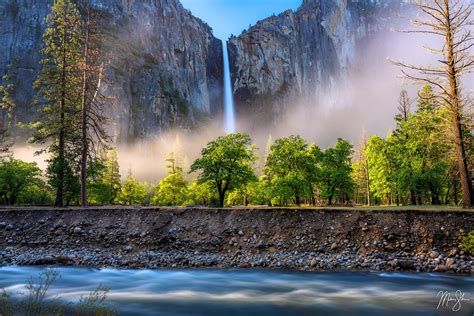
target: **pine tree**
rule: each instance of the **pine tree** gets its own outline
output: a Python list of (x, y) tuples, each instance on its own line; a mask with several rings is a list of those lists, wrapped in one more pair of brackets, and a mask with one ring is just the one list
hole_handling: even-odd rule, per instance
[(63, 206), (66, 181), (66, 174), (76, 172), (77, 144), (80, 136), (76, 127), (78, 113), (80, 108), (81, 82), (80, 70), (78, 66), (82, 55), (82, 24), (80, 14), (76, 5), (70, 0), (56, 0), (53, 5), (50, 14), (46, 19), (47, 27), (43, 35), (45, 47), (42, 51), (45, 57), (42, 61), (42, 69), (34, 85), (38, 91), (35, 103), (43, 105), (37, 122), (33, 123), (35, 131), (31, 142), (42, 144), (47, 144), (44, 150), (50, 153), (52, 157), (49, 161), (49, 175), (56, 190), (56, 206)]
[(356, 199), (358, 199), (359, 190), (364, 193), (365, 197), (365, 201), (367, 206), (371, 206), (371, 190), (369, 170), (368, 164), (367, 153), (367, 138), (365, 132), (366, 131), (362, 131), (360, 139), (359, 146), (357, 152), (358, 155), (357, 160), (354, 165), (354, 179), (357, 186), (357, 190)]
[(16, 108), (16, 102), (15, 98), (17, 82), (16, 83), (15, 77), (16, 77), (13, 71), (12, 63), (9, 63), (7, 72), (2, 78), (2, 85), (0, 85), (0, 110), (2, 114), (0, 121), (0, 158), (9, 153), (9, 150), (12, 144), (9, 140), (11, 130), (14, 125), (15, 121), (14, 115)]
[(179, 165), (174, 153), (172, 151), (167, 157), (165, 161), (167, 162), (168, 176), (159, 182), (152, 203), (157, 205), (172, 206), (176, 206), (181, 205), (187, 200), (188, 194), (187, 181), (183, 177), (183, 169)]
[(471, 52), (474, 42), (474, 36), (470, 27), (472, 23), (471, 16), (473, 9), (473, 5), (465, 1), (451, 0), (430, 0), (426, 1), (416, 0), (415, 4), (422, 14), (412, 21), (418, 28), (412, 32), (434, 35), (443, 40), (443, 44), (436, 49), (428, 48), (430, 52), (439, 55), (437, 66), (418, 66), (397, 62), (393, 62), (401, 68), (406, 77), (418, 82), (423, 82), (436, 88), (436, 96), (440, 101), (449, 114), (451, 140), (456, 152), (462, 192), (462, 207), (470, 207), (474, 202), (474, 197), (470, 172), (470, 150), (467, 146), (466, 136), (469, 132), (469, 127), (472, 123), (469, 111), (471, 100), (461, 94), (461, 78), (474, 69), (474, 57)]
[(117, 195), (121, 188), (121, 178), (117, 152), (115, 149), (112, 149), (107, 152), (106, 158), (104, 164), (105, 168), (102, 181), (105, 185), (107, 193), (107, 202), (113, 204), (117, 196)]
[(103, 36), (99, 30), (99, 26), (98, 22), (99, 14), (91, 9), (87, 3), (83, 9), (85, 16), (82, 29), (83, 43), (83, 49), (82, 60), (80, 64), (80, 68), (82, 76), (81, 101), (81, 115), (79, 127), (81, 134), (81, 203), (83, 207), (87, 207), (87, 180), (88, 160), (90, 157), (93, 161), (101, 149), (107, 148), (110, 138), (105, 129), (108, 122), (107, 118), (104, 114), (105, 106), (109, 101), (101, 92), (104, 76), (104, 54), (101, 48), (103, 39)]
[(133, 176), (131, 170), (129, 170), (128, 178), (124, 181), (116, 199), (118, 203), (125, 205), (142, 205), (146, 202), (147, 196), (147, 189), (146, 184), (138, 182)]

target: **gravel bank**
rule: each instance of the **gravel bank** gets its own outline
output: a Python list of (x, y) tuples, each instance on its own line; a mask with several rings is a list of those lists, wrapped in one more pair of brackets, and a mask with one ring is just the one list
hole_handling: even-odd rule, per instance
[(85, 210), (74, 208), (62, 210), (47, 208), (39, 209), (13, 209), (0, 211), (0, 265), (47, 265), (51, 264), (118, 267), (130, 268), (181, 267), (240, 267), (285, 268), (307, 270), (350, 269), (397, 270), (428, 272), (432, 271), (452, 273), (473, 273), (473, 258), (459, 249), (460, 239), (465, 233), (474, 229), (474, 211), (371, 211), (340, 209), (219, 209), (180, 208), (93, 208)]

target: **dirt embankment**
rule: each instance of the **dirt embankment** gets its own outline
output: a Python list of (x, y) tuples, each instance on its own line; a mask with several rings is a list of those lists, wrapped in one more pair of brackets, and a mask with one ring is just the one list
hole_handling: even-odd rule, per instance
[(444, 271), (463, 273), (472, 273), (472, 258), (459, 249), (460, 240), (464, 234), (474, 229), (474, 211), (369, 211), (345, 209), (211, 209), (189, 208), (174, 209), (164, 208), (92, 208), (87, 210), (79, 209), (14, 209), (0, 211), (0, 264), (64, 264), (123, 267), (187, 267), (206, 266), (229, 267), (276, 267), (302, 269), (370, 269), (393, 270)]

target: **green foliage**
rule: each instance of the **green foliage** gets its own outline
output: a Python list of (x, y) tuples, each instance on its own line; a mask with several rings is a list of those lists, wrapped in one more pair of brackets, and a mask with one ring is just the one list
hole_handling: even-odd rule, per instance
[[(78, 174), (77, 165), (74, 161), (70, 159), (66, 159), (62, 160), (58, 154), (54, 154), (54, 156), (48, 160), (48, 166), (46, 170), (46, 173), (48, 180), (49, 185), (57, 190), (61, 187), (63, 191), (64, 203), (63, 205), (67, 206), (74, 203), (76, 204), (79, 198), (80, 190), (80, 184)], [(62, 174), (62, 177), (59, 175)]]
[(18, 195), (17, 204), (22, 205), (34, 205), (49, 206), (54, 204), (54, 193), (51, 187), (41, 178), (37, 178), (37, 179), (25, 187)]
[(215, 140), (208, 143), (206, 147), (201, 152), (201, 157), (194, 161), (191, 167), (191, 172), (200, 171), (198, 178), (199, 183), (211, 182), (217, 190), (219, 195), (219, 206), (223, 206), (227, 191), (240, 188), (247, 183), (256, 179), (253, 169), (253, 164), (257, 158), (249, 136), (247, 134), (237, 133), (219, 137)]
[(13, 205), (17, 203), (20, 195), (30, 192), (36, 191), (42, 187), (44, 187), (44, 181), (40, 178), (41, 174), (41, 171), (36, 163), (29, 163), (19, 160), (10, 157), (0, 162), (0, 195), (6, 205)]
[(88, 161), (87, 178), (87, 204), (95, 205), (99, 204), (100, 205), (111, 203), (108, 198), (109, 188), (104, 182), (105, 162), (102, 157), (101, 157), (91, 161), (91, 160)]
[(0, 120), (0, 153), (7, 153), (12, 144), (8, 141), (9, 135), (9, 130), (13, 129), (15, 120), (16, 102), (15, 98), (16, 96), (17, 85), (18, 85), (16, 73), (13, 73), (13, 69), (12, 65), (16, 63), (16, 59), (8, 65), (7, 72), (2, 78), (2, 84), (0, 84), (0, 111), (1, 115)]
[(188, 200), (183, 203), (183, 205), (190, 205), (209, 206), (213, 206), (218, 205), (218, 197), (214, 185), (210, 182), (199, 183), (198, 181), (194, 181), (188, 188)]
[(393, 160), (393, 155), (391, 154), (389, 144), (383, 139), (374, 135), (368, 139), (368, 145), (366, 151), (369, 169), (369, 173), (375, 197), (381, 200), (391, 196), (395, 193), (397, 184), (395, 180), (395, 175), (394, 175), (396, 167)]
[(400, 203), (421, 204), (428, 200), (432, 204), (440, 204), (442, 194), (446, 187), (446, 180), (449, 178), (447, 172), (450, 161), (449, 153), (453, 150), (445, 140), (445, 134), (446, 128), (445, 124), (446, 112), (442, 109), (433, 96), (432, 89), (428, 86), (424, 86), (419, 93), (418, 109), (413, 113), (409, 113), (408, 118), (401, 114), (395, 117), (397, 124), (395, 131), (388, 135), (386, 140), (376, 136), (370, 137), (366, 155), (369, 163), (369, 170), (370, 178), (373, 184), (374, 194), (377, 199), (385, 204)]
[(269, 193), (268, 183), (265, 176), (261, 176), (258, 181), (254, 181), (250, 182), (246, 185), (238, 189), (231, 191), (228, 195), (226, 199), (226, 205), (238, 206), (245, 205), (243, 206), (254, 205), (267, 205), (271, 204), (271, 197)]
[(270, 195), (272, 199), (278, 201), (277, 204), (287, 204), (291, 201), (299, 206), (303, 198), (310, 198), (314, 200), (314, 188), (319, 179), (320, 173), (318, 164), (321, 157), (321, 152), (317, 146), (313, 144), (309, 147), (304, 139), (299, 136), (291, 136), (286, 138), (277, 139), (274, 144), (270, 146), (270, 151), (266, 159), (265, 174), (269, 180), (270, 184)]
[(335, 147), (325, 150), (322, 156), (321, 163), (321, 172), (322, 180), (321, 184), (322, 194), (322, 198), (327, 199), (327, 203), (331, 205), (335, 199), (340, 203), (345, 203), (349, 202), (351, 196), (354, 188), (354, 183), (352, 179), (352, 164), (353, 146), (347, 141), (339, 138), (335, 146)]
[(187, 201), (188, 195), (187, 181), (185, 180), (180, 172), (175, 172), (168, 175), (167, 177), (160, 181), (156, 189), (156, 194), (152, 200), (152, 204), (156, 205), (167, 206), (173, 206), (181, 205)]
[(117, 153), (115, 149), (112, 149), (103, 154), (101, 158), (94, 160), (96, 161), (89, 162), (88, 177), (88, 204), (96, 204), (105, 205), (114, 203), (121, 188), (121, 178), (120, 173)]
[(364, 204), (369, 206), (372, 204), (371, 181), (368, 168), (367, 149), (367, 140), (364, 132), (362, 135), (357, 152), (357, 160), (353, 164), (353, 169), (352, 178), (353, 178), (356, 190), (355, 195), (355, 204)]
[(155, 205), (168, 206), (176, 206), (181, 205), (186, 202), (188, 202), (188, 194), (187, 181), (183, 177), (182, 173), (182, 169), (179, 165), (176, 158), (174, 153), (170, 153), (166, 159), (168, 172), (168, 176), (160, 181), (155, 191), (155, 194), (151, 202)]
[(470, 231), (467, 235), (463, 237), (461, 244), (461, 248), (468, 252), (469, 254), (474, 255), (474, 231)]
[(130, 172), (126, 180), (122, 184), (121, 188), (117, 195), (116, 202), (123, 205), (142, 205), (146, 203), (148, 197), (147, 188), (147, 184), (139, 182), (134, 178)]

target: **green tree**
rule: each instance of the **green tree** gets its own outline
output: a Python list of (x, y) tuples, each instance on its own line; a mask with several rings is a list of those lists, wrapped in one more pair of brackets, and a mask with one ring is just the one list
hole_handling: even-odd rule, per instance
[(102, 177), (102, 182), (105, 186), (104, 194), (105, 193), (104, 201), (109, 204), (113, 204), (121, 188), (121, 181), (120, 168), (118, 160), (118, 155), (116, 149), (112, 149), (107, 152), (104, 164), (105, 168)]
[(247, 134), (237, 133), (219, 137), (215, 140), (208, 143), (206, 147), (201, 152), (201, 158), (196, 159), (192, 165), (190, 172), (200, 171), (197, 182), (202, 183), (210, 181), (217, 190), (219, 197), (219, 206), (224, 206), (225, 198), (227, 191), (239, 188), (247, 183), (256, 179), (253, 169), (253, 164), (257, 159), (254, 148), (251, 144), (251, 139)]
[(31, 187), (36, 184), (40, 184), (42, 181), (40, 178), (41, 172), (36, 163), (29, 163), (13, 158), (7, 158), (0, 163), (0, 194), (6, 205), (13, 205), (17, 203), (17, 200), (20, 194), (29, 187)]
[(146, 202), (148, 195), (147, 188), (146, 184), (138, 182), (133, 176), (131, 172), (129, 172), (128, 178), (124, 181), (120, 190), (118, 193), (116, 200), (119, 204), (126, 205), (142, 205)]
[(441, 108), (434, 95), (431, 86), (425, 86), (419, 91), (418, 109), (405, 120), (397, 119), (397, 129), (388, 139), (393, 149), (392, 156), (397, 158), (396, 177), (399, 191), (410, 192), (412, 203), (423, 204), (423, 196), (429, 196), (432, 204), (441, 204), (441, 195), (447, 174), (448, 162), (448, 153), (453, 149), (445, 139), (445, 132), (447, 128), (444, 122), (448, 115), (445, 109)]
[(199, 183), (198, 181), (194, 181), (188, 188), (188, 200), (182, 204), (187, 205), (197, 205), (204, 206), (217, 205), (218, 198), (216, 193), (215, 188), (212, 183), (208, 181), (209, 182)]
[(268, 187), (268, 183), (266, 180), (266, 176), (261, 176), (258, 181), (253, 181), (238, 189), (232, 191), (227, 195), (226, 204), (235, 206), (242, 205), (246, 206), (251, 205), (267, 205), (271, 204), (271, 199), (270, 192)]
[(78, 156), (77, 147), (80, 136), (76, 127), (80, 105), (80, 97), (81, 77), (78, 65), (82, 55), (82, 28), (81, 17), (76, 5), (70, 0), (56, 0), (52, 6), (51, 12), (46, 19), (47, 27), (43, 35), (45, 47), (42, 52), (45, 57), (42, 61), (42, 69), (35, 82), (34, 87), (38, 90), (36, 102), (42, 104), (42, 110), (37, 122), (33, 123), (34, 133), (32, 141), (41, 144), (46, 144), (46, 150), (53, 156), (49, 161), (50, 165), (48, 169), (50, 176), (55, 181), (50, 181), (56, 190), (56, 206), (64, 206), (65, 188), (69, 177), (68, 173), (72, 173), (76, 171), (74, 159)]
[(386, 140), (378, 136), (375, 135), (369, 138), (367, 148), (366, 150), (369, 172), (374, 196), (380, 201), (384, 201), (388, 204), (391, 204), (392, 197), (395, 193), (397, 186), (395, 171), (396, 169), (390, 145)]
[(356, 188), (355, 202), (360, 204), (360, 195), (363, 195), (362, 201), (365, 199), (365, 203), (367, 206), (371, 206), (371, 187), (367, 155), (367, 139), (364, 131), (361, 136), (357, 153), (357, 159), (353, 166), (353, 177)]
[[(78, 163), (70, 157), (72, 156), (68, 154), (62, 162), (59, 156), (55, 155), (47, 160), (48, 164), (46, 171), (46, 175), (48, 179), (48, 182), (51, 187), (56, 189), (55, 205), (68, 206), (72, 204), (78, 205), (80, 193), (80, 183), (78, 175)], [(61, 204), (57, 204), (57, 188), (62, 186), (62, 193)]]
[(327, 201), (328, 205), (331, 205), (335, 199), (342, 203), (348, 202), (353, 191), (354, 185), (351, 175), (352, 175), (352, 164), (353, 146), (345, 140), (339, 138), (334, 148), (326, 149), (322, 155), (321, 163), (322, 181), (322, 197), (328, 200)]
[(109, 189), (108, 185), (104, 182), (106, 167), (106, 161), (102, 155), (93, 160), (88, 160), (87, 183), (88, 192), (87, 199), (88, 199), (87, 204), (91, 204), (95, 205), (99, 204), (102, 205), (110, 203)]
[(289, 200), (293, 200), (296, 205), (300, 205), (303, 198), (310, 197), (315, 204), (315, 199), (313, 191), (315, 185), (319, 178), (319, 173), (318, 164), (321, 153), (318, 147), (314, 144), (309, 147), (305, 140), (300, 136), (291, 136), (286, 138), (277, 139), (274, 144), (270, 147), (270, 152), (267, 158), (265, 170), (265, 174), (268, 178), (270, 182), (270, 190), (273, 199), (281, 203), (285, 203)]
[(183, 204), (187, 200), (188, 192), (187, 185), (187, 181), (183, 179), (182, 174), (178, 173), (172, 173), (160, 181), (157, 187), (155, 196), (153, 197), (152, 204), (166, 206), (178, 206)]
[(187, 181), (183, 178), (182, 169), (181, 167), (177, 166), (176, 161), (173, 154), (171, 153), (166, 160), (168, 163), (167, 167), (168, 169), (168, 176), (159, 182), (158, 187), (157, 185), (156, 193), (152, 200), (152, 204), (167, 206), (175, 206), (182, 205), (187, 199), (188, 194)]
[(16, 108), (16, 102), (15, 98), (17, 86), (16, 74), (14, 74), (12, 68), (12, 64), (9, 64), (7, 72), (2, 78), (2, 83), (0, 86), (0, 109), (1, 113), (0, 126), (0, 155), (8, 154), (10, 148), (12, 144), (9, 140), (9, 132), (13, 127), (15, 119), (14, 115)]

